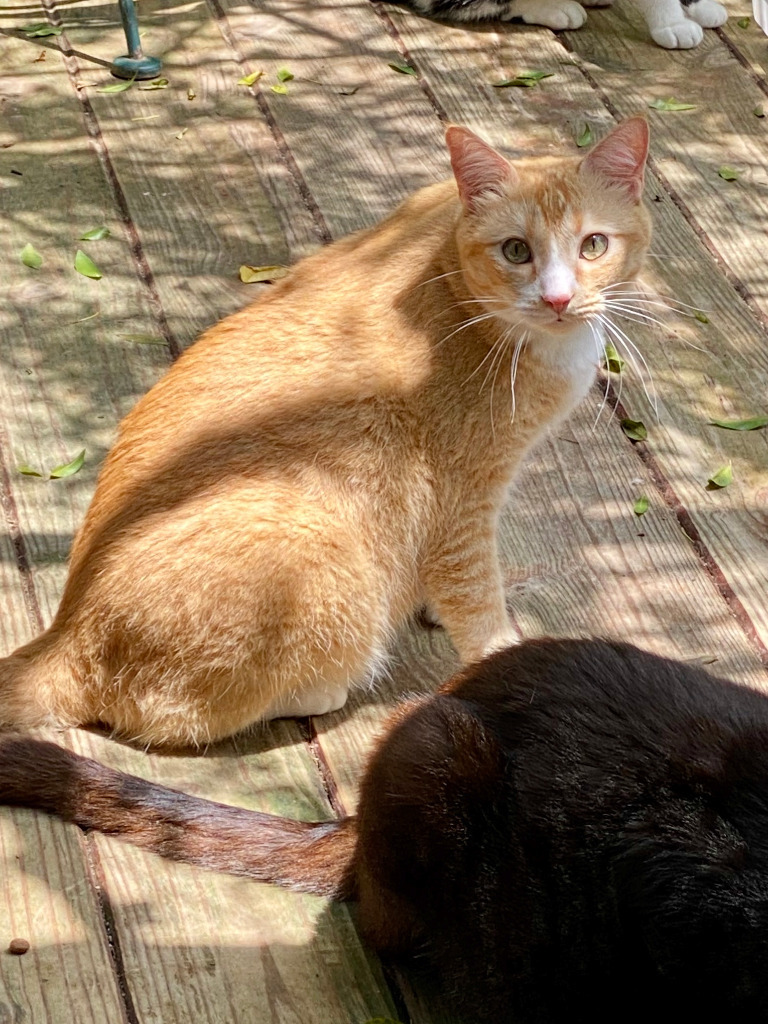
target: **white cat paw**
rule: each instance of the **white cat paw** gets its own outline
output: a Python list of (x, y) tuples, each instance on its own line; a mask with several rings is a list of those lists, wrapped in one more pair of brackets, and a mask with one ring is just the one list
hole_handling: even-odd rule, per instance
[(656, 43), (664, 48), (675, 49), (681, 49), (692, 48), (698, 45), (703, 39), (703, 29), (689, 18), (685, 20), (668, 26), (651, 29), (651, 36)]
[(348, 686), (338, 686), (336, 687), (319, 687), (315, 689), (304, 691), (276, 702), (265, 716), (266, 720), (289, 717), (301, 717), (323, 715), (338, 710), (343, 707), (347, 700)]
[(504, 17), (505, 19), (520, 18), (526, 23), (539, 25), (558, 30), (575, 29), (579, 28), (585, 23), (587, 16), (583, 6), (573, 0), (512, 0), (508, 13)]
[(699, 25), (705, 28), (715, 28), (721, 26), (727, 21), (728, 15), (726, 8), (715, 0), (698, 0), (685, 8), (686, 15)]

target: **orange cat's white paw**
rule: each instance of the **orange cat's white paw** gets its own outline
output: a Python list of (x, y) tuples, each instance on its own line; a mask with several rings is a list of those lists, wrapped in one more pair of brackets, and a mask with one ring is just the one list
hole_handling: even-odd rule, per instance
[(521, 18), (525, 23), (545, 26), (556, 30), (577, 29), (585, 23), (587, 15), (582, 5), (574, 0), (512, 0), (504, 19)]
[(301, 717), (323, 715), (340, 709), (346, 702), (348, 694), (348, 687), (344, 685), (335, 687), (319, 687), (311, 690), (307, 690), (282, 699), (276, 702), (265, 716), (265, 720), (288, 717)]

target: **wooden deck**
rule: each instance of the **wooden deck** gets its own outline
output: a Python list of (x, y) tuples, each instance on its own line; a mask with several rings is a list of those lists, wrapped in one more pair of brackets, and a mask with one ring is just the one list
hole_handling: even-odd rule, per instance
[[(707, 425), (710, 418), (768, 414), (768, 120), (753, 113), (767, 99), (768, 44), (741, 1), (731, 3), (732, 20), (692, 52), (666, 52), (652, 45), (629, 0), (610, 11), (591, 10), (586, 28), (557, 36), (546, 29), (507, 27), (468, 31), (437, 25), (361, 0), (140, 0), (145, 50), (164, 59), (169, 88), (108, 93), (105, 61), (124, 50), (114, 2), (10, 1), (0, 7), (0, 186), (2, 291), (0, 313), (0, 429), (2, 504), (0, 645), (10, 651), (49, 621), (61, 590), (67, 553), (118, 420), (200, 330), (259, 293), (238, 281), (238, 265), (287, 263), (353, 228), (372, 223), (408, 192), (448, 174), (440, 121), (458, 120), (512, 151), (572, 143), (587, 121), (597, 135), (624, 115), (647, 109), (654, 134), (648, 196), (656, 225), (650, 276), (661, 290), (704, 312), (709, 322), (681, 317), (631, 333), (652, 368), (660, 415), (655, 416), (636, 372), (623, 374), (620, 416), (597, 418), (599, 392), (530, 461), (506, 515), (503, 544), (512, 614), (524, 635), (609, 633), (664, 653), (703, 661), (744, 684), (768, 684), (768, 430), (739, 433)], [(23, 958), (0, 953), (1, 1024), (230, 1024), (360, 1024), (379, 1016), (422, 1024), (449, 1022), (434, 991), (383, 966), (361, 946), (349, 910), (232, 878), (174, 865), (24, 811), (0, 813), (0, 949), (15, 935), (32, 942)], [(63, 741), (118, 766), (215, 799), (305, 817), (353, 809), (360, 767), (390, 705), (400, 693), (432, 688), (452, 670), (454, 659), (442, 634), (415, 629), (396, 646), (391, 675), (374, 693), (357, 694), (344, 711), (309, 723), (283, 722), (199, 756), (148, 756), (87, 732), (67, 733)], [(20, 462), (50, 470), (86, 448), (86, 466), (67, 480), (46, 480), (19, 474)], [(523, 68), (555, 74), (530, 90), (491, 86)], [(27, 40), (17, 27), (46, 20), (65, 29), (60, 36)], [(619, 427), (621, 414), (647, 423), (648, 443), (632, 444)], [(71, 265), (79, 247), (104, 271), (98, 282), (78, 275)], [(725, 490), (706, 490), (710, 473), (730, 461), (734, 480)], [(647, 104), (668, 97), (697, 104), (690, 112), (654, 112)], [(18, 253), (30, 242), (45, 259), (39, 271), (22, 265)], [(112, 233), (106, 241), (78, 242), (78, 235), (103, 223)], [(270, 89), (283, 66), (295, 75), (282, 96)], [(241, 75), (266, 72), (253, 89), (238, 84)], [(632, 509), (640, 493), (651, 500), (642, 519)], [(395, 73), (389, 62), (410, 62), (417, 75)], [(717, 175), (723, 164), (738, 169), (738, 181)]]

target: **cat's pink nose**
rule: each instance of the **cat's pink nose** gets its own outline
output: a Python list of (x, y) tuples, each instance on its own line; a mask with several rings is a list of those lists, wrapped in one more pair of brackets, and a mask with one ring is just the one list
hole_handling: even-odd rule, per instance
[(543, 295), (542, 300), (552, 308), (558, 315), (563, 313), (567, 308), (573, 296), (571, 295), (555, 295), (553, 296)]

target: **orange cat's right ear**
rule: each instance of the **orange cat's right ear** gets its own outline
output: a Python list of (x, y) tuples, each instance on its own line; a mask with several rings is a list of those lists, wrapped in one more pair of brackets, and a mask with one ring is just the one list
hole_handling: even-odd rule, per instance
[(479, 197), (490, 192), (499, 195), (503, 193), (503, 186), (514, 180), (515, 172), (509, 162), (470, 130), (459, 126), (449, 126), (446, 132), (446, 138), (453, 170), (458, 187), (460, 197), (466, 209), (473, 210)]

